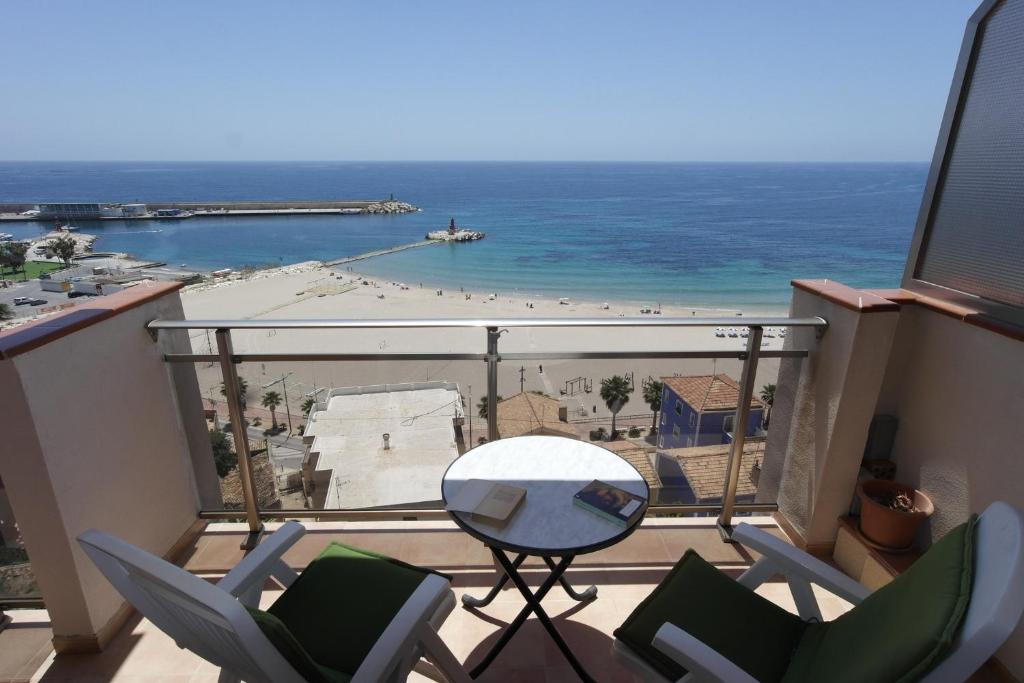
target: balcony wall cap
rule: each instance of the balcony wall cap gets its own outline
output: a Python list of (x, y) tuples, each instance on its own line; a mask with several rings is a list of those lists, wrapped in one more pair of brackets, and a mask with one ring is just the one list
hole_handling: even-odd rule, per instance
[(900, 304), (870, 291), (854, 289), (837, 281), (825, 279), (810, 280), (806, 279), (798, 279), (791, 282), (792, 286), (818, 296), (845, 308), (862, 313), (888, 312), (900, 310)]
[(185, 283), (177, 282), (141, 282), (136, 285), (116, 293), (89, 300), (64, 311), (29, 323), (0, 331), (0, 360), (8, 359), (44, 345), (129, 310), (181, 289)]

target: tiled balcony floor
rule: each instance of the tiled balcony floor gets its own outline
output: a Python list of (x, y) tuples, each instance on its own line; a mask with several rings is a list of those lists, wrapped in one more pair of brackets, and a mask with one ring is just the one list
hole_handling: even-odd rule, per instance
[[(616, 663), (611, 654), (612, 632), (647, 594), (688, 547), (696, 549), (705, 559), (736, 575), (754, 559), (741, 547), (722, 543), (711, 520), (651, 519), (625, 542), (603, 551), (578, 558), (566, 576), (578, 587), (599, 585), (599, 599), (585, 605), (574, 601), (557, 585), (542, 603), (573, 650), (598, 681), (633, 681), (633, 677)], [(351, 522), (306, 524), (309, 532), (286, 556), (287, 562), (300, 569), (330, 540), (337, 540), (452, 573), (456, 595), (468, 591), (480, 596), (494, 583), (495, 575), (487, 549), (448, 522)], [(135, 616), (102, 654), (51, 656), (31, 680), (45, 681), (192, 682), (216, 682), (219, 670), (189, 652), (181, 649), (148, 622)], [(576, 677), (535, 618), (530, 618), (480, 680), (494, 681), (574, 681)], [(441, 629), (441, 636), (462, 661), (472, 665), (488, 651), (501, 631), (523, 606), (523, 599), (515, 588), (506, 589), (488, 608), (473, 611), (458, 606)], [(182, 560), (186, 569), (212, 580), (231, 568), (240, 558), (241, 524), (211, 524)], [(768, 583), (758, 591), (782, 606), (793, 609), (786, 583)], [(825, 618), (833, 618), (849, 607), (836, 597), (822, 593), (820, 599)], [(526, 562), (525, 576), (536, 586), (548, 573), (539, 561)], [(263, 593), (266, 605), (278, 597), (276, 590)], [(781, 534), (767, 518), (756, 520)], [(4, 657), (0, 646), (0, 673)], [(411, 680), (428, 680), (415, 674)]]

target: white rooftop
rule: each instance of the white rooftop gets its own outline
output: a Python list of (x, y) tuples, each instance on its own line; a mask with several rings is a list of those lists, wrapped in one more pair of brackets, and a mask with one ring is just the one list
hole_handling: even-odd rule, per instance
[[(465, 417), (461, 397), (456, 382), (425, 382), (419, 383), (363, 386), (334, 389), (328, 395), (326, 404), (320, 404), (311, 413), (304, 436), (308, 443), (312, 436), (309, 453), (319, 453), (316, 470), (333, 470), (323, 507), (349, 509), (427, 503), (441, 500), (441, 479), (448, 466), (458, 457), (453, 419)], [(384, 433), (389, 434), (389, 450), (384, 450)]]

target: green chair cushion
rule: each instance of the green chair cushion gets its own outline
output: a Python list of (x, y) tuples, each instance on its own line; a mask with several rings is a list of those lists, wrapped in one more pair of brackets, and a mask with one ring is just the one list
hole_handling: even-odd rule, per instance
[(353, 675), (391, 621), (427, 574), (435, 572), (375, 553), (332, 541), (293, 583), (256, 622), (267, 637), (288, 661), (307, 679), (316, 683), (340, 683)]
[(760, 682), (775, 682), (781, 679), (806, 626), (800, 619), (740, 584), (705, 561), (692, 549), (687, 551), (665, 578), (613, 634), (627, 645), (657, 671), (673, 681), (686, 674), (685, 669), (651, 645), (655, 633), (666, 621), (678, 626), (720, 653)]
[(315, 662), (298, 642), (285, 625), (276, 617), (264, 611), (246, 606), (246, 609), (264, 634), (295, 670), (309, 683), (349, 683), (352, 677), (347, 674), (322, 667)]
[(974, 556), (974, 533), (977, 519), (975, 515), (967, 522), (950, 531), (899, 577), (869, 596), (855, 608), (831, 622), (809, 625), (783, 680), (788, 683), (829, 680), (834, 683), (848, 683), (868, 681), (908, 683), (919, 680), (945, 656), (962, 622), (968, 606), (972, 584)]

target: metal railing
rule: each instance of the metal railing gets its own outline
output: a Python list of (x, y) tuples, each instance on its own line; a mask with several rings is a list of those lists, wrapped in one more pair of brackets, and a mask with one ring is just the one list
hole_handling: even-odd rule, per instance
[[(238, 469), (244, 501), (244, 512), (250, 531), (248, 545), (257, 542), (264, 518), (313, 517), (321, 519), (370, 519), (445, 518), (443, 510), (260, 510), (256, 497), (236, 365), (249, 362), (310, 361), (484, 361), (487, 367), (487, 405), (497, 406), (498, 362), (509, 361), (640, 359), (734, 359), (743, 361), (735, 425), (747, 425), (759, 359), (768, 358), (800, 358), (809, 355), (806, 349), (762, 350), (764, 328), (814, 328), (820, 338), (829, 324), (821, 317), (665, 318), (622, 318), (430, 319), (275, 320), (153, 320), (146, 326), (155, 339), (161, 330), (215, 330), (217, 354), (165, 353), (167, 363), (219, 363), (221, 371), (238, 460)], [(482, 353), (235, 353), (232, 346), (232, 330), (302, 330), (415, 329), (419, 328), (486, 329), (486, 351)], [(728, 327), (749, 329), (745, 350), (593, 351), (514, 352), (502, 354), (499, 350), (500, 335), (506, 330), (516, 328), (645, 328)], [(735, 500), (745, 439), (745, 429), (736, 429), (731, 443), (722, 505), (687, 505), (653, 506), (651, 514), (719, 511), (718, 526), (727, 540), (735, 512), (768, 512), (777, 508), (769, 504), (737, 504)], [(498, 439), (497, 409), (487, 411), (488, 440)], [(200, 516), (209, 519), (238, 518), (238, 510), (203, 511)]]

